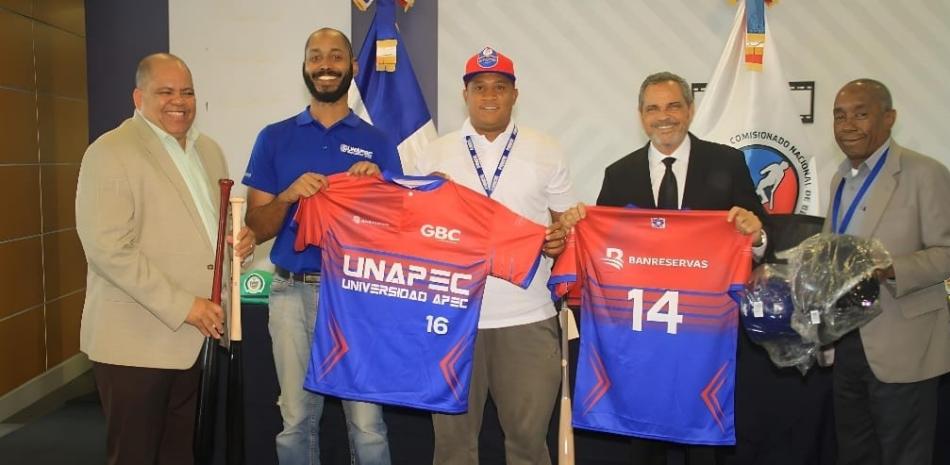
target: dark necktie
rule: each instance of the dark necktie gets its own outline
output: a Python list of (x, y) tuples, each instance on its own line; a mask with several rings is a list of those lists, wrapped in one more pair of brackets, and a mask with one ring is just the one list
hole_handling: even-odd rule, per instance
[(657, 207), (661, 209), (669, 209), (674, 210), (679, 209), (678, 198), (678, 190), (676, 178), (671, 166), (677, 159), (667, 156), (662, 161), (666, 166), (666, 170), (660, 184), (658, 196)]

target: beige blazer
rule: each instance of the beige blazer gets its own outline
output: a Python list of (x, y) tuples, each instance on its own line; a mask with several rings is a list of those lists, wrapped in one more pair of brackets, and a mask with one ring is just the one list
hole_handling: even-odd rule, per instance
[[(82, 160), (76, 196), (77, 229), (88, 263), (87, 286), (80, 333), (80, 349), (96, 362), (150, 368), (185, 369), (195, 364), (203, 338), (198, 330), (184, 322), (195, 297), (209, 298), (213, 273), (214, 250), (186, 184), (161, 142), (139, 114), (104, 134), (89, 146)], [(214, 206), (219, 204), (218, 179), (227, 176), (227, 166), (221, 150), (214, 141), (202, 135), (196, 140), (196, 148), (208, 177), (208, 184), (215, 192), (208, 192)]]
[[(943, 282), (950, 273), (950, 173), (940, 162), (900, 146), (892, 141), (886, 162), (867, 195), (864, 220), (852, 234), (879, 239), (892, 256), (896, 279), (895, 285), (882, 286), (881, 299), (883, 313), (860, 329), (869, 364), (876, 377), (883, 382), (913, 382), (931, 378), (950, 371), (950, 319)], [(842, 177), (836, 173), (833, 177), (830, 192), (834, 193)], [(824, 224), (825, 231), (831, 231), (831, 204)]]

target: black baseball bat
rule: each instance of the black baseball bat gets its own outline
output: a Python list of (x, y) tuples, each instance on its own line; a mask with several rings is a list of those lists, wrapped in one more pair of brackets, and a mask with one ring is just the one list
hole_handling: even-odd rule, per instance
[[(197, 465), (211, 464), (213, 457), (215, 428), (218, 398), (218, 377), (219, 365), (217, 353), (218, 342), (215, 338), (208, 336), (204, 341), (199, 358), (202, 370), (199, 386), (193, 442), (193, 454)], [(211, 299), (213, 303), (220, 305), (223, 267), (230, 191), (234, 181), (228, 179), (219, 179), (220, 203)]]
[[(227, 448), (226, 453), (227, 465), (243, 465), (245, 461), (244, 452), (244, 384), (243, 369), (240, 278), (241, 270), (241, 258), (237, 256), (236, 247), (232, 249), (231, 274), (231, 289), (229, 331), (229, 351), (227, 397)], [(236, 246), (238, 234), (241, 230), (241, 218), (244, 198), (230, 198), (232, 219), (232, 236)]]

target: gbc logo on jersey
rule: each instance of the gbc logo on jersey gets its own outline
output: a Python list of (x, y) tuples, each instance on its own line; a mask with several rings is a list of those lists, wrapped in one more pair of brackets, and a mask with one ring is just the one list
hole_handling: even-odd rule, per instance
[(459, 242), (461, 237), (461, 231), (457, 229), (452, 229), (441, 226), (434, 226), (429, 224), (425, 224), (419, 229), (422, 236), (450, 242)]

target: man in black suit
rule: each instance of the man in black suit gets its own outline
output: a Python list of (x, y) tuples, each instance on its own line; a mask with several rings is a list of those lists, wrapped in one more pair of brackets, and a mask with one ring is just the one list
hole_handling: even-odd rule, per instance
[(687, 132), (694, 113), (693, 96), (689, 84), (679, 76), (665, 71), (648, 76), (641, 85), (639, 96), (639, 111), (643, 127), (650, 140), (648, 144), (607, 167), (597, 205), (676, 209), (709, 210), (730, 210), (729, 220), (736, 222), (737, 229), (744, 234), (755, 234), (754, 245), (761, 247), (764, 243), (761, 220), (766, 214), (757, 196), (742, 152), (731, 147), (702, 140)]
[[(702, 140), (687, 132), (694, 113), (693, 97), (690, 85), (680, 76), (666, 71), (648, 76), (641, 85), (639, 95), (639, 111), (642, 125), (651, 142), (607, 167), (596, 205), (657, 209), (730, 210), (727, 218), (741, 233), (753, 236), (753, 254), (758, 260), (765, 254), (766, 235), (761, 225), (766, 213), (756, 193), (742, 151), (726, 146)], [(632, 456), (634, 464), (715, 464), (715, 448), (702, 446), (684, 447), (661, 441), (634, 438)], [(562, 222), (570, 227), (586, 214), (582, 204), (562, 215)]]

